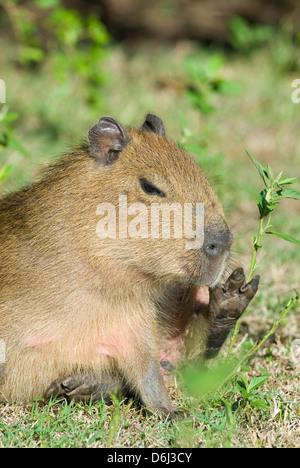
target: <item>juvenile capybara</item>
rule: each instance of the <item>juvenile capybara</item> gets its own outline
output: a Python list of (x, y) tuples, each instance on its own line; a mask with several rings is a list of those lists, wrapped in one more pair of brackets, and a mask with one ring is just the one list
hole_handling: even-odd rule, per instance
[(155, 115), (149, 113), (139, 129), (124, 128), (115, 118), (103, 117), (89, 130), (87, 142), (52, 166), (40, 181), (28, 188), (3, 198), (0, 203), (0, 338), (5, 346), (6, 363), (1, 367), (0, 394), (8, 400), (27, 401), (34, 398), (59, 394), (71, 399), (105, 398), (117, 387), (134, 394), (149, 408), (169, 414), (177, 410), (169, 398), (162, 372), (177, 363), (184, 352), (187, 330), (195, 324), (206, 357), (215, 354), (222, 345), (229, 331), (255, 294), (258, 286), (258, 276), (247, 285), (242, 269), (235, 270), (224, 285), (220, 284), (229, 255), (232, 239), (221, 205), (204, 175), (192, 156), (167, 139), (163, 122)]

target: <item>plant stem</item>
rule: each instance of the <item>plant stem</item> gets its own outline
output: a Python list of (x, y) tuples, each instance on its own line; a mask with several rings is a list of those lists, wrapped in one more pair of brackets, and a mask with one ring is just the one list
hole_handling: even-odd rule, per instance
[[(269, 332), (265, 335), (261, 341), (253, 346), (249, 352), (237, 359), (237, 361), (233, 369), (230, 373), (226, 378), (226, 382), (230, 380), (230, 378), (234, 376), (243, 363), (253, 356), (262, 346), (265, 342), (275, 331), (290, 310), (295, 305), (299, 302), (299, 293), (295, 290), (295, 297), (291, 297), (285, 307), (279, 319), (274, 322)], [(228, 359), (229, 353), (226, 358), (226, 362)]]
[(296, 293), (295, 297), (291, 297), (288, 302), (283, 311), (279, 319), (274, 322), (273, 325), (270, 330), (263, 338), (258, 344), (254, 345), (247, 355), (245, 359), (247, 359), (256, 353), (258, 350), (264, 343), (275, 331), (281, 322), (285, 317), (289, 311), (299, 300), (299, 296), (297, 292)]
[[(247, 282), (249, 282), (256, 267), (257, 266), (256, 261), (257, 253), (259, 248), (261, 247), (260, 242), (261, 238), (265, 231), (263, 223), (263, 218), (260, 219), (260, 220), (258, 232), (257, 237), (256, 236), (254, 243), (253, 241), (252, 254), (252, 258), (250, 268), (247, 279)], [(227, 359), (228, 359), (232, 351), (235, 339), (239, 331), (239, 326), (241, 318), (239, 318), (236, 323), (230, 342), (228, 351), (227, 355)]]
[[(252, 249), (252, 258), (247, 280), (248, 284), (251, 279), (254, 271), (257, 267), (256, 259), (258, 250), (261, 246), (261, 238), (265, 233), (274, 234), (285, 239), (298, 244), (298, 241), (282, 233), (278, 233), (270, 231), (271, 223), (271, 214), (278, 205), (282, 198), (288, 197), (300, 199), (300, 192), (285, 190), (286, 185), (294, 182), (296, 180), (287, 178), (281, 180), (282, 172), (275, 178), (270, 166), (267, 169), (263, 166), (252, 156), (247, 152), (248, 155), (258, 171), (264, 182), (265, 187), (260, 193), (257, 199), (257, 204), (259, 211), (259, 225), (257, 237), (254, 238)], [(250, 355), (254, 354), (262, 345), (266, 340), (275, 330), (292, 306), (299, 300), (297, 291), (296, 293), (296, 297), (290, 299), (281, 316), (278, 321), (274, 322), (273, 326), (268, 334), (264, 337), (262, 341), (251, 350)], [(240, 317), (237, 321), (230, 342), (226, 360), (228, 360), (232, 351), (235, 339), (239, 331)], [(269, 220), (264, 225), (264, 220), (267, 215)]]
[(260, 221), (257, 238), (256, 238), (254, 244), (253, 242), (252, 254), (252, 258), (250, 267), (247, 279), (247, 282), (249, 282), (255, 269), (257, 265), (256, 262), (256, 258), (258, 250), (261, 247), (260, 242), (261, 238), (265, 231), (263, 224), (263, 218), (261, 218)]

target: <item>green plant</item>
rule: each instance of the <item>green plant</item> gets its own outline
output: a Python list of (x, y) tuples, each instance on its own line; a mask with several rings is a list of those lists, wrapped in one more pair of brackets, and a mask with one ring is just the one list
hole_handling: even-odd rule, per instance
[(99, 101), (99, 85), (103, 83), (106, 77), (102, 61), (107, 57), (107, 48), (110, 38), (104, 26), (97, 16), (92, 14), (83, 17), (75, 10), (64, 7), (61, 0), (35, 0), (31, 6), (29, 2), (21, 3), (17, 0), (3, 0), (1, 5), (5, 12), (14, 35), (16, 43), (17, 60), (24, 67), (41, 66), (46, 65), (50, 62), (54, 71), (54, 78), (61, 81), (72, 79), (77, 75), (83, 78), (86, 82), (88, 100), (93, 103)]
[(212, 102), (213, 96), (219, 94), (221, 95), (235, 93), (239, 92), (240, 88), (238, 84), (232, 81), (227, 80), (221, 76), (220, 72), (224, 61), (223, 55), (216, 53), (204, 59), (195, 54), (186, 58), (185, 65), (191, 81), (186, 90), (187, 95), (193, 107), (195, 107), (200, 110), (203, 114), (210, 114), (215, 108)]
[(216, 168), (218, 172), (214, 172), (214, 179), (215, 183), (221, 185), (224, 181), (224, 174), (218, 170), (219, 164), (223, 161), (225, 154), (220, 152), (213, 154), (209, 151), (209, 138), (203, 134), (195, 135), (189, 128), (185, 117), (181, 111), (178, 112), (180, 126), (181, 130), (181, 136), (180, 141), (177, 142), (180, 147), (187, 151), (192, 152), (195, 156), (197, 161), (201, 167), (204, 172), (210, 172)]
[(203, 364), (196, 361), (188, 364), (182, 367), (181, 372), (186, 388), (195, 396), (202, 399), (213, 393), (218, 392), (225, 383), (232, 377), (233, 373), (236, 369), (237, 361), (233, 359), (228, 362), (222, 360), (211, 367), (205, 363)]
[(287, 72), (298, 72), (300, 65), (300, 30), (296, 31), (292, 24), (293, 23), (286, 22), (281, 24), (277, 33), (269, 45), (269, 51), (270, 61), (274, 70), (280, 72), (281, 74)]
[(29, 158), (30, 154), (26, 149), (20, 142), (18, 138), (14, 134), (14, 130), (11, 124), (18, 119), (18, 114), (13, 112), (9, 112), (9, 108), (7, 105), (3, 105), (2, 108), (0, 106), (0, 150), (9, 147), (16, 150), (24, 156)]
[[(221, 359), (212, 367), (195, 363), (184, 368), (182, 374), (185, 385), (194, 396), (202, 399), (212, 394), (219, 395), (224, 404), (227, 411), (227, 419), (231, 420), (231, 410), (228, 406), (226, 392), (237, 375), (239, 379), (231, 389), (231, 393), (242, 395), (232, 405), (232, 410), (236, 409), (238, 405), (268, 409), (269, 405), (263, 397), (259, 397), (258, 391), (268, 378), (267, 374), (247, 380), (245, 376), (237, 372), (263, 345), (274, 332), (287, 314), (299, 301), (299, 296), (296, 290), (294, 295), (288, 301), (278, 320), (274, 322), (268, 333), (257, 343), (252, 346), (238, 357), (232, 355), (233, 345), (239, 330), (239, 320), (237, 323), (229, 346), (229, 350), (225, 361)], [(286, 187), (296, 182), (295, 178), (283, 178), (281, 172), (276, 178), (269, 164), (266, 168), (251, 155), (247, 153), (257, 170), (264, 183), (265, 187), (257, 198), (257, 204), (259, 211), (259, 226), (257, 235), (253, 239), (253, 248), (251, 264), (247, 280), (250, 281), (254, 272), (258, 268), (257, 253), (261, 246), (262, 237), (266, 234), (272, 234), (300, 246), (299, 241), (287, 234), (271, 230), (271, 215), (282, 199), (289, 198), (300, 199), (300, 192)]]
[(241, 373), (237, 373), (237, 377), (240, 379), (232, 389), (233, 394), (241, 394), (242, 399), (238, 398), (232, 406), (232, 409), (235, 409), (239, 406), (243, 406), (249, 405), (253, 407), (268, 409), (270, 405), (263, 398), (258, 395), (258, 389), (265, 383), (269, 376), (270, 375), (264, 375), (257, 377), (252, 378), (249, 382), (245, 376)]
[[(47, 26), (52, 33), (52, 43), (51, 48), (56, 47), (56, 52), (52, 55), (55, 67), (58, 71), (58, 78), (64, 80), (68, 78), (70, 72), (76, 72), (88, 81), (90, 86), (96, 86), (101, 84), (105, 78), (105, 74), (103, 68), (103, 61), (107, 55), (107, 45), (110, 39), (105, 27), (95, 15), (89, 15), (84, 19), (74, 10), (69, 10), (60, 6), (52, 11), (47, 22)], [(61, 2), (57, 1), (58, 5)]]
[[(29, 158), (30, 154), (15, 135), (14, 129), (11, 125), (18, 117), (17, 113), (9, 112), (8, 105), (3, 105), (0, 109), (0, 162), (1, 160), (1, 149), (8, 148), (14, 149), (24, 156)], [(12, 172), (14, 167), (14, 163), (9, 163), (1, 167), (0, 172), (0, 184), (6, 181)]]
[(249, 54), (252, 50), (271, 40), (275, 34), (275, 29), (273, 26), (262, 24), (250, 24), (244, 19), (235, 15), (230, 21), (229, 28), (229, 39), (230, 43), (234, 49), (245, 54)]
[[(296, 182), (296, 178), (288, 178), (282, 177), (282, 171), (275, 177), (269, 163), (266, 168), (248, 152), (247, 153), (257, 170), (264, 183), (265, 187), (259, 194), (257, 198), (257, 204), (259, 212), (259, 225), (257, 235), (253, 238), (252, 253), (252, 258), (247, 280), (249, 282), (254, 272), (259, 266), (257, 262), (257, 253), (262, 247), (261, 243), (262, 237), (266, 234), (273, 235), (300, 246), (300, 241), (285, 233), (273, 231), (271, 223), (271, 215), (279, 204), (284, 198), (290, 198), (300, 200), (300, 192), (286, 187)], [(256, 345), (250, 353), (251, 356), (259, 349), (266, 340), (276, 329), (288, 312), (299, 300), (299, 295), (296, 291), (294, 296), (290, 298), (279, 320), (274, 323), (270, 331), (257, 346)], [(231, 339), (229, 347), (228, 357), (232, 350), (235, 339), (238, 333), (240, 320), (238, 320)]]

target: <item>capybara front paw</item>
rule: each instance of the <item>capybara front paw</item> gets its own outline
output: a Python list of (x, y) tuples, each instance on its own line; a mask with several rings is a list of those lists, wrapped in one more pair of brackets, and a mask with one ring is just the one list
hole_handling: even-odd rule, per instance
[(235, 325), (237, 321), (241, 316), (256, 293), (258, 289), (259, 281), (259, 275), (255, 276), (250, 282), (246, 283), (244, 272), (242, 268), (236, 268), (224, 284), (220, 284), (215, 287), (210, 289), (210, 298), (208, 312), (208, 317), (210, 324), (210, 330), (207, 342), (206, 351), (206, 357), (213, 357), (217, 354), (227, 337), (230, 331)]
[(258, 290), (259, 279), (259, 275), (255, 276), (249, 283), (246, 283), (244, 272), (242, 268), (236, 268), (224, 284), (220, 284), (210, 290), (210, 302), (209, 302), (211, 318), (222, 320), (230, 320), (234, 322), (239, 319), (246, 308)]

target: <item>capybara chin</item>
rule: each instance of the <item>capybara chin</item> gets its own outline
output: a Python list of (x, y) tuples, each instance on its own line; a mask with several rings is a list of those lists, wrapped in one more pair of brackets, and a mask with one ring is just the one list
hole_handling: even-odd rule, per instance
[(6, 197), (0, 201), (0, 338), (5, 345), (6, 361), (0, 368), (0, 391), (3, 398), (20, 401), (57, 394), (78, 400), (106, 398), (116, 388), (135, 394), (147, 408), (168, 413), (175, 412), (164, 383), (163, 372), (173, 367), (184, 354), (186, 338), (192, 335), (206, 357), (214, 355), (221, 347), (235, 321), (242, 313), (257, 290), (258, 278), (246, 285), (242, 269), (235, 270), (223, 286), (219, 285), (229, 255), (232, 239), (221, 205), (201, 170), (191, 156), (166, 138), (164, 123), (156, 116), (149, 113), (139, 129), (124, 128), (116, 119), (103, 117), (89, 130), (87, 143), (51, 167), (40, 181), (26, 189)]

